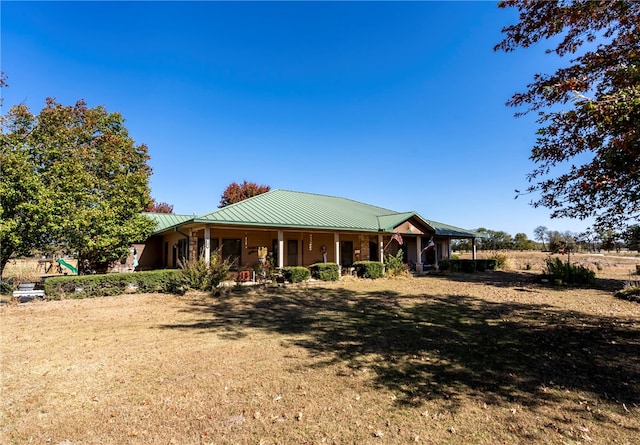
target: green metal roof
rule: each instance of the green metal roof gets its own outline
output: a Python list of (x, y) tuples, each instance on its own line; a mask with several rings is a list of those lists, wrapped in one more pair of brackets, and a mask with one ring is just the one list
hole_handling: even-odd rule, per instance
[(436, 235), (455, 237), (470, 238), (472, 237), (477, 238), (482, 236), (474, 231), (468, 230), (431, 220), (423, 219), (426, 223), (435, 229)]
[(379, 230), (386, 231), (392, 231), (396, 227), (409, 219), (414, 216), (416, 216), (416, 212), (410, 212), (398, 213), (394, 212), (391, 214), (378, 216)]
[(147, 212), (142, 214), (157, 222), (153, 233), (159, 233), (164, 231), (170, 228), (176, 227), (190, 220), (194, 219), (194, 215), (182, 215), (162, 213), (155, 213)]
[(235, 225), (251, 225), (277, 227), (309, 228), (339, 230), (379, 231), (378, 216), (397, 213), (390, 210), (339, 197), (283, 190), (273, 190), (222, 208), (196, 218), (196, 222), (211, 222)]
[(373, 232), (392, 232), (394, 228), (411, 218), (416, 218), (435, 230), (436, 235), (459, 237), (478, 237), (475, 232), (425, 219), (415, 212), (398, 212), (345, 198), (301, 192), (278, 190), (270, 191), (199, 216), (146, 213), (158, 222), (155, 233), (159, 233), (186, 223), (210, 223), (224, 225), (252, 226), (282, 228), (316, 229)]

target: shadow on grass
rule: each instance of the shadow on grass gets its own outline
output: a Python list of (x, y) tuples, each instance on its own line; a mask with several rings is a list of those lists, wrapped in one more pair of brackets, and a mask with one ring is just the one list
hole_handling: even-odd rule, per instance
[[(592, 285), (562, 285), (558, 286), (550, 283), (545, 283), (542, 281), (544, 277), (542, 273), (519, 271), (509, 271), (495, 270), (493, 271), (485, 271), (470, 273), (457, 272), (444, 275), (441, 276), (451, 281), (467, 283), (479, 283), (499, 287), (505, 287), (512, 288), (518, 286), (528, 287), (533, 286), (539, 286), (547, 288), (552, 288), (556, 290), (570, 290), (584, 288), (590, 288), (614, 292), (621, 289), (629, 282), (629, 278), (598, 278), (596, 274), (596, 283)], [(431, 277), (427, 276), (417, 277), (418, 279)]]
[(393, 390), (398, 396), (398, 403), (418, 405), (429, 399), (446, 399), (455, 410), (456, 401), (464, 397), (481, 397), (486, 403), (513, 402), (531, 406), (566, 397), (560, 390), (588, 391), (598, 398), (629, 404), (640, 402), (640, 329), (637, 320), (615, 319), (562, 311), (543, 305), (489, 302), (480, 298), (454, 295), (433, 297), (428, 295), (405, 296), (392, 292), (356, 292), (337, 288), (286, 288), (266, 289), (249, 294), (238, 294), (195, 304), (189, 310), (202, 312), (202, 319), (192, 324), (167, 324), (164, 329), (214, 330), (227, 339), (242, 338), (248, 328), (256, 328), (287, 335), (291, 342), (332, 363), (340, 362), (357, 369), (365, 367), (373, 371), (375, 385)]

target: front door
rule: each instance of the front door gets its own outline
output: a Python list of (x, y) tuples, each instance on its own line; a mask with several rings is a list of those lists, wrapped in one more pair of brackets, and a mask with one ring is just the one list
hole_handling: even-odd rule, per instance
[(298, 240), (287, 240), (287, 266), (297, 266), (298, 260)]
[(349, 241), (342, 241), (340, 244), (340, 258), (342, 267), (348, 267), (352, 266), (353, 262), (353, 242)]

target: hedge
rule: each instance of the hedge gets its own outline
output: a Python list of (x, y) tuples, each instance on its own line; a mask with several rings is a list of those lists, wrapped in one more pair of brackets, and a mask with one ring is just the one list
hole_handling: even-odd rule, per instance
[(304, 281), (310, 279), (310, 271), (306, 267), (296, 266), (283, 267), (282, 271), (284, 278), (291, 283), (296, 283)]
[(373, 279), (382, 278), (384, 275), (384, 268), (382, 263), (374, 261), (359, 261), (352, 264), (355, 269), (358, 277), (363, 278), (369, 278)]
[(309, 266), (311, 273), (311, 277), (323, 281), (338, 281), (340, 276), (339, 269), (340, 266), (336, 263), (316, 263)]
[(44, 283), (45, 295), (47, 299), (58, 299), (66, 297), (75, 298), (81, 298), (120, 295), (126, 293), (160, 293), (183, 294), (184, 290), (182, 272), (178, 270), (159, 270), (155, 271), (74, 276), (63, 276), (47, 278)]

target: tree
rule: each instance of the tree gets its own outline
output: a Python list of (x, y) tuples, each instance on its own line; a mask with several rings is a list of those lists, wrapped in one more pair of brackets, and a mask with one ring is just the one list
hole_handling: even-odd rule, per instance
[(88, 108), (85, 102), (79, 101), (73, 106), (64, 106), (48, 98), (45, 106), (38, 115), (32, 114), (26, 105), (13, 106), (2, 120), (1, 148), (2, 152), (0, 198), (2, 202), (2, 223), (0, 227), (0, 243), (1, 247), (0, 268), (4, 266), (12, 255), (27, 254), (34, 250), (55, 250), (78, 256), (79, 264), (89, 264), (93, 268), (102, 269), (127, 253), (131, 243), (145, 239), (152, 232), (153, 222), (140, 214), (150, 202), (148, 182), (151, 170), (148, 164), (147, 146), (134, 144), (119, 113), (110, 113), (103, 107)]
[(528, 239), (527, 235), (524, 233), (517, 233), (514, 237), (513, 243), (513, 247), (518, 250), (533, 250), (535, 247), (533, 241)]
[(253, 182), (247, 182), (245, 179), (241, 185), (235, 182), (231, 183), (224, 191), (221, 197), (219, 208), (242, 201), (246, 199), (269, 191), (271, 186), (263, 185), (259, 185)]
[(165, 202), (156, 202), (154, 198), (151, 198), (151, 203), (145, 208), (145, 212), (158, 213), (173, 214), (173, 206)]
[(551, 74), (536, 74), (525, 92), (514, 94), (507, 105), (526, 108), (515, 116), (520, 116), (533, 111), (538, 113), (538, 137), (530, 157), (537, 165), (527, 178), (531, 184), (526, 193), (540, 193), (532, 202), (533, 207), (543, 206), (552, 210), (551, 217), (595, 218), (597, 225), (622, 226), (629, 219), (636, 218), (640, 211), (640, 1), (556, 1), (534, 2), (526, 0), (509, 0), (498, 3), (500, 8), (515, 7), (519, 12), (520, 22), (502, 29), (506, 37), (493, 49), (508, 52), (532, 46), (552, 37), (557, 44), (546, 51), (561, 57), (570, 56), (569, 65)]
[(550, 252), (554, 253), (558, 253), (562, 251), (566, 245), (564, 236), (558, 231), (551, 230), (547, 232), (548, 238), (548, 248)]
[(542, 243), (542, 247), (543, 251), (546, 250), (545, 240), (547, 236), (548, 232), (548, 231), (547, 227), (543, 226), (539, 226), (534, 229), (534, 235), (536, 240)]
[(513, 245), (513, 240), (511, 235), (503, 231), (494, 231), (482, 227), (475, 230), (476, 232), (483, 235), (483, 237), (479, 239), (479, 247), (483, 250), (500, 250), (511, 249)]
[(634, 250), (640, 252), (640, 225), (635, 225), (629, 226), (623, 235), (626, 245), (629, 250)]

